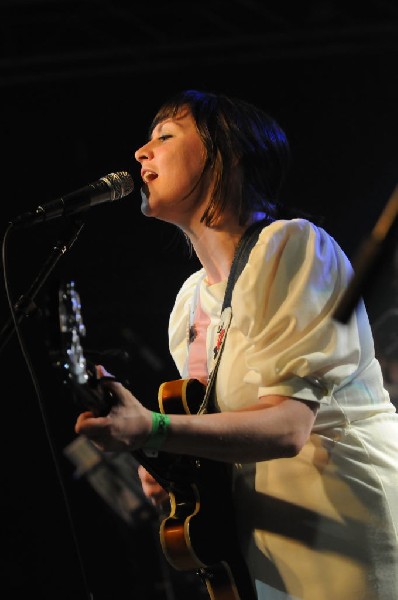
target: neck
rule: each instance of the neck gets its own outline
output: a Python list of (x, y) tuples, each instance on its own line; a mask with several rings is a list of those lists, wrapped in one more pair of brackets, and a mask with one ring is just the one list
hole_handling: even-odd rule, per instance
[(211, 284), (226, 280), (228, 277), (237, 247), (246, 229), (256, 219), (252, 218), (244, 225), (239, 225), (235, 219), (228, 220), (224, 219), (222, 224), (213, 228), (208, 227), (202, 223), (193, 229), (185, 232), (189, 238), (197, 255), (199, 260), (206, 272), (208, 284)]
[(236, 249), (243, 233), (243, 230), (234, 232), (217, 231), (207, 228), (200, 237), (191, 239), (195, 252), (206, 272), (208, 284), (213, 284), (227, 279), (231, 268)]

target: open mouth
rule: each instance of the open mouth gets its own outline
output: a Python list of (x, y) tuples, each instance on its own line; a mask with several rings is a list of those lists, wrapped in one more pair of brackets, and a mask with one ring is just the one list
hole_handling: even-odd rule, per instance
[(155, 172), (148, 170), (144, 170), (142, 173), (142, 181), (143, 179), (144, 183), (148, 183), (152, 181), (158, 177), (158, 176)]

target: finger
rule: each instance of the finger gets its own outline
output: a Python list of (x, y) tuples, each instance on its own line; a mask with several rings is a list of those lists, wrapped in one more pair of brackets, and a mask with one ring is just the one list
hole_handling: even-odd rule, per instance
[(156, 485), (143, 483), (142, 488), (145, 496), (153, 500), (157, 503), (163, 500), (168, 497), (168, 493), (158, 484)]
[(107, 371), (103, 365), (95, 365), (97, 376), (99, 379), (103, 377), (114, 377), (111, 373)]
[(152, 482), (152, 483), (156, 481), (154, 477), (141, 465), (138, 468), (138, 474), (142, 482), (143, 481), (144, 481), (148, 483)]
[(95, 417), (94, 416), (94, 414), (90, 411), (86, 411), (78, 415), (75, 425), (75, 432), (79, 433), (78, 432), (77, 429), (80, 429), (81, 425), (89, 418)]
[(103, 430), (104, 426), (108, 424), (109, 420), (105, 417), (96, 417), (91, 411), (87, 411), (80, 414), (77, 418), (75, 425), (75, 432), (79, 433), (83, 432), (88, 434), (89, 433)]

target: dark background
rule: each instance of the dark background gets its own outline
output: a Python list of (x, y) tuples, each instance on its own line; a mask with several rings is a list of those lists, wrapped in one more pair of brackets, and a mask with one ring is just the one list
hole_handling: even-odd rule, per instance
[[(155, 522), (126, 525), (99, 495), (86, 477), (77, 478), (63, 450), (74, 440), (73, 425), (78, 409), (51, 358), (59, 343), (56, 300), (60, 283), (74, 279), (81, 298), (85, 329), (84, 348), (100, 353), (102, 363), (129, 384), (147, 405), (156, 408), (158, 384), (177, 376), (167, 350), (167, 320), (176, 292), (186, 276), (199, 266), (190, 256), (182, 236), (171, 226), (143, 217), (140, 212), (139, 171), (132, 154), (145, 141), (148, 124), (162, 100), (185, 87), (220, 91), (255, 102), (275, 117), (286, 131), (292, 145), (293, 165), (284, 194), (286, 201), (324, 219), (323, 224), (355, 260), (395, 188), (398, 177), (398, 7), (394, 1), (352, 3), (335, 1), (289, 2), (232, 1), (191, 3), (175, 1), (146, 3), (56, 0), (0, 1), (0, 136), (2, 153), (3, 274), (13, 303), (29, 290), (59, 244), (70, 238), (69, 226), (57, 220), (25, 230), (8, 231), (8, 223), (18, 215), (113, 172), (128, 170), (136, 183), (134, 193), (116, 203), (99, 206), (85, 214), (85, 226), (70, 250), (59, 260), (35, 297), (36, 313), (21, 322), (21, 344), (15, 333), (8, 337), (10, 312), (4, 284), (0, 298), (4, 325), (1, 356), (2, 414), (0, 421), (2, 448), (2, 539), (1, 588), (5, 598), (33, 597), (68, 600), (92, 597), (97, 600), (207, 597), (198, 581), (170, 572), (159, 553)], [(369, 279), (365, 298), (375, 333), (377, 348), (394, 401), (394, 369), (397, 352), (395, 243), (391, 244)]]

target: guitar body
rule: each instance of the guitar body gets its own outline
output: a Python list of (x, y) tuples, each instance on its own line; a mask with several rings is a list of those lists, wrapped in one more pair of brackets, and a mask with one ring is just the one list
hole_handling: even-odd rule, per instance
[[(248, 570), (240, 551), (236, 528), (232, 494), (232, 466), (228, 464), (201, 458), (184, 456), (173, 460), (172, 454), (167, 456), (174, 464), (169, 473), (171, 483), (166, 486), (170, 500), (170, 513), (160, 524), (160, 540), (165, 557), (174, 568), (181, 571), (197, 571), (203, 579), (212, 600), (252, 600), (256, 597)], [(195, 379), (180, 379), (163, 383), (159, 389), (159, 407), (161, 412), (172, 414), (196, 414), (202, 402), (205, 386)], [(141, 456), (141, 464), (148, 466), (155, 478), (156, 474), (150, 465), (146, 465)]]
[[(149, 453), (141, 449), (131, 453), (139, 461), (169, 494), (170, 506), (169, 514), (161, 521), (159, 534), (163, 553), (170, 565), (177, 570), (198, 572), (205, 584), (211, 600), (255, 600), (256, 596), (248, 570), (240, 550), (233, 507), (232, 488), (232, 465), (201, 458), (162, 452)], [(115, 400), (102, 385), (94, 365), (87, 364), (83, 354), (80, 338), (84, 331), (80, 310), (80, 299), (72, 282), (59, 293), (61, 331), (65, 340), (61, 359), (57, 361), (56, 366), (62, 366), (67, 375), (66, 380), (74, 393), (75, 401), (85, 410), (91, 410), (95, 415), (107, 414)], [(163, 383), (159, 389), (158, 400), (160, 412), (171, 414), (197, 414), (203, 401), (205, 386), (196, 379), (179, 379)]]

